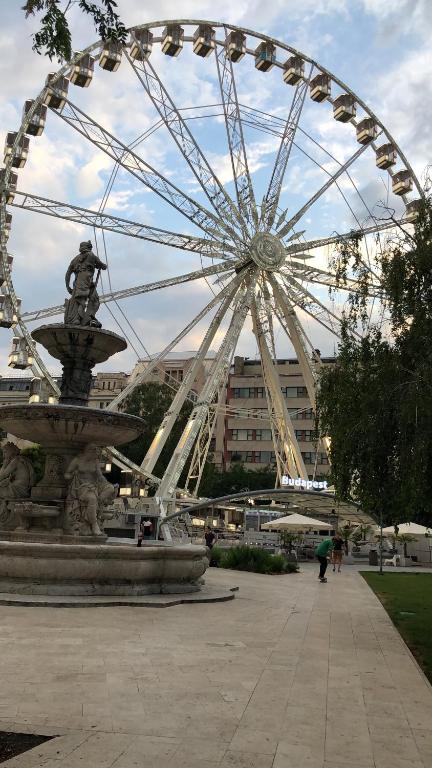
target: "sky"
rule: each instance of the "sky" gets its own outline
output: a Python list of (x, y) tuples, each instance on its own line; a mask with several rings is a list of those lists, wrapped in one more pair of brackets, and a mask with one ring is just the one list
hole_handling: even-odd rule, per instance
[[(402, 149), (420, 180), (432, 158), (430, 128), (432, 121), (432, 3), (428, 0), (283, 0), (264, 3), (260, 0), (219, 0), (216, 19), (274, 37), (303, 52), (336, 75), (376, 113)], [(180, 250), (108, 233), (103, 244), (100, 234), (95, 241), (92, 229), (14, 208), (9, 250), (14, 256), (13, 281), (24, 312), (64, 302), (63, 275), (81, 240), (91, 239), (109, 261), (109, 277), (105, 276), (104, 290), (125, 288), (200, 269), (201, 258)], [(46, 130), (40, 138), (32, 138), (28, 163), (19, 173), (19, 190), (98, 210), (114, 165), (111, 159), (80, 136), (57, 115), (49, 112)], [(106, 364), (105, 369), (130, 371), (137, 357), (158, 352), (209, 302), (216, 288), (202, 280), (121, 301), (120, 307), (101, 308), (100, 318), (107, 329), (125, 333), (131, 342), (129, 349)], [(220, 112), (203, 107), (220, 102), (214, 59), (201, 60), (188, 45), (177, 59), (164, 56), (156, 44), (150, 60), (184, 115), (196, 118), (187, 122), (209, 161), (230, 195), (234, 195), (224, 127)], [(324, 183), (326, 176), (320, 165), (331, 171), (357, 148), (353, 127), (334, 122), (329, 104), (314, 104), (307, 96), (298, 134), (298, 147), (293, 148), (284, 181), (280, 207), (294, 213)], [(44, 85), (46, 75), (60, 66), (32, 52), (31, 34), (37, 27), (37, 19), (25, 19), (21, 0), (0, 0), (0, 144), (8, 131), (19, 129), (24, 100), (35, 97)], [(106, 72), (96, 65), (93, 82), (87, 90), (71, 86), (72, 101), (127, 145), (153, 126), (158, 116), (126, 60), (115, 74)], [(200, 234), (192, 223), (153, 194), (129, 174), (120, 169), (105, 210), (117, 216), (187, 234)], [(245, 107), (271, 113), (282, 125), (288, 114), (293, 89), (283, 83), (279, 68), (265, 74), (256, 71), (248, 55), (235, 68), (239, 100)], [(347, 177), (340, 184), (352, 207), (348, 209), (339, 192), (333, 188), (309, 211), (304, 221), (305, 237), (323, 237), (367, 222), (367, 212)], [(136, 149), (144, 159), (203, 205), (210, 206), (165, 127), (147, 137)], [(213, 19), (214, 2), (118, 0), (119, 13), (126, 26), (172, 18)], [(245, 127), (245, 141), (257, 200), (261, 200), (270, 177), (278, 144), (276, 136)], [(399, 200), (388, 194), (388, 175), (377, 172), (370, 148), (352, 169), (352, 178), (370, 210), (383, 201), (397, 208)], [(98, 39), (90, 21), (73, 7), (68, 15), (75, 49), (79, 51)], [(305, 315), (301, 319), (310, 338), (326, 355), (335, 352), (335, 339)], [(255, 357), (257, 347), (248, 323), (238, 345), (238, 353)], [(198, 347), (208, 320), (198, 325), (178, 347), (179, 351)], [(7, 375), (6, 363), (11, 333), (0, 328), (0, 372)], [(278, 330), (277, 343), (279, 358), (294, 354), (288, 340)], [(330, 306), (326, 290), (320, 288), (319, 299)], [(341, 298), (332, 304), (336, 314), (341, 308)], [(46, 358), (55, 373), (58, 364)], [(328, 254), (320, 253), (321, 267)]]

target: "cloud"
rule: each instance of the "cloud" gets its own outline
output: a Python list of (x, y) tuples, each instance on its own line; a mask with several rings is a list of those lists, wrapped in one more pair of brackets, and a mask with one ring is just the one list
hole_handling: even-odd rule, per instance
[[(431, 26), (432, 5), (426, 0), (305, 0), (301, 3), (283, 0), (263, 5), (262, 0), (220, 0), (218, 18), (280, 38), (320, 60), (331, 70), (358, 85), (366, 101), (373, 106), (420, 174), (430, 157), (429, 127), (432, 121), (431, 58), (427, 36)], [(115, 75), (95, 67), (94, 81), (88, 90), (71, 87), (71, 99), (126, 144), (144, 135), (136, 153), (209, 209), (210, 204), (165, 127), (153, 130), (160, 118), (125, 59)], [(44, 136), (31, 139), (30, 159), (19, 175), (20, 189), (98, 209), (114, 163), (50, 111)], [(15, 254), (14, 279), (25, 310), (63, 302), (63, 273), (81, 238), (95, 238), (92, 230), (72, 223), (15, 210), (9, 249)], [(37, 26), (37, 20), (26, 20), (18, 4), (5, 4), (3, 29), (0, 35), (0, 141), (6, 132), (19, 126), (23, 102), (41, 90), (47, 73), (58, 67), (31, 52), (30, 34)], [(201, 281), (126, 300), (121, 305), (143, 344), (153, 352), (161, 349), (212, 296), (208, 286)], [(140, 284), (199, 268), (200, 256), (109, 233), (105, 236), (113, 289)], [(156, 43), (151, 61), (185, 116), (193, 117), (195, 113), (184, 108), (220, 103), (220, 94), (213, 57), (204, 61), (192, 53), (189, 42), (177, 60), (164, 56)], [(158, 198), (125, 170), (119, 171), (105, 209), (129, 219), (184, 233), (201, 234), (195, 224)], [(294, 90), (283, 83), (278, 67), (266, 74), (257, 73), (249, 56), (234, 67), (240, 102), (286, 120)], [(341, 163), (358, 147), (352, 126), (335, 123), (329, 103), (316, 105), (306, 98), (301, 126)], [(284, 183), (281, 207), (294, 214), (327, 178), (325, 173), (293, 147)], [(231, 164), (222, 117), (200, 118), (187, 123), (218, 176), (234, 197)], [(310, 211), (299, 226), (313, 237), (351, 228), (355, 220), (334, 186)], [(280, 139), (245, 127), (249, 163), (258, 203), (266, 190)], [(387, 175), (377, 173), (371, 149), (352, 169), (352, 176), (368, 207), (384, 197)], [(179, 15), (176, 0), (142, 3), (131, 0), (119, 0), (119, 11), (127, 26)], [(74, 4), (70, 11), (75, 46), (81, 49), (96, 37), (91, 25)], [(214, 16), (214, 2), (185, 0), (180, 11), (185, 18)], [(317, 145), (298, 133), (295, 140), (330, 172), (338, 166)], [(331, 353), (334, 343), (319, 325), (302, 316), (314, 343), (325, 353)], [(363, 221), (368, 213), (345, 176), (339, 182), (357, 217)], [(248, 320), (239, 341), (238, 352), (254, 357), (257, 351)], [(132, 368), (135, 355), (132, 349), (106, 364), (110, 367)], [(142, 355), (143, 351), (115, 304), (111, 310)], [(188, 338), (182, 348), (197, 346), (206, 326), (205, 320)], [(107, 328), (119, 329), (106, 308), (102, 319)], [(288, 355), (289, 343), (281, 334), (280, 351)], [(258, 42), (250, 36), (247, 44), (253, 49)], [(101, 234), (96, 239), (103, 254)]]

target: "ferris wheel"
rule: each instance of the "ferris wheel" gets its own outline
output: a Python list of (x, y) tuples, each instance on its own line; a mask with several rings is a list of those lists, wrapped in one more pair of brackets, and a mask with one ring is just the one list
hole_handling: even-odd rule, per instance
[[(14, 287), (8, 240), (15, 211), (44, 214), (60, 222), (72, 222), (85, 238), (89, 230), (111, 263), (134, 242), (139, 244), (144, 274), (148, 256), (185, 253), (197, 262), (194, 270), (127, 287), (110, 285), (100, 299), (115, 320), (133, 330), (125, 301), (205, 279), (210, 292), (209, 300), (184, 328), (176, 328), (172, 341), (150, 360), (107, 409), (116, 411), (135, 387), (146, 382), (177, 345), (206, 321), (196, 355), (182, 382), (173, 382), (173, 402), (139, 467), (113, 448), (111, 455), (119, 465), (155, 481), (160, 499), (173, 498), (183, 468), (189, 463), (187, 489), (197, 491), (218, 414), (223, 408), (228, 373), (241, 333), (253, 334), (260, 358), (278, 476), (308, 477), (277, 368), (278, 347), (289, 340), (298, 358), (312, 408), (321, 361), (313, 338), (317, 331), (338, 338), (344, 300), (357, 289), (355, 278), (349, 278), (336, 303), (327, 293), (338, 285), (325, 257), (335, 244), (355, 233), (363, 237), (362, 251), (365, 267), (370, 273), (370, 312), (380, 298), (380, 280), (373, 263), (374, 242), (379, 233), (415, 218), (423, 191), (407, 159), (381, 121), (347, 85), (309, 56), (276, 39), (241, 27), (208, 21), (160, 21), (132, 28), (127, 45), (97, 41), (54, 74), (50, 74), (38, 97), (25, 102), (21, 127), (6, 136), (4, 169), (0, 172), (1, 269), (0, 326), (14, 329), (9, 365), (19, 369), (31, 367), (35, 375), (43, 377), (54, 395), (59, 391), (31, 336), (31, 323), (61, 314), (62, 305), (33, 310), (21, 306)], [(57, 121), (65, 135), (111, 161), (111, 170), (105, 174), (105, 191), (96, 210), (25, 189), (27, 161), (31, 162), (33, 143)], [(119, 131), (92, 116), (92, 94), (101, 86), (107, 93), (121, 63), (122, 78), (133, 82), (136, 130)], [(154, 476), (154, 468), (184, 402), (189, 398), (196, 374), (211, 348), (216, 350), (209, 373), (162, 479)], [(151, 224), (127, 215), (128, 204), (144, 195), (153, 201)], [(113, 215), (109, 204), (117, 190), (123, 194), (122, 216)], [(112, 236), (121, 236), (127, 245), (110, 250)], [(383, 220), (381, 200), (394, 212), (391, 220)], [(122, 263), (125, 282), (129, 272)]]

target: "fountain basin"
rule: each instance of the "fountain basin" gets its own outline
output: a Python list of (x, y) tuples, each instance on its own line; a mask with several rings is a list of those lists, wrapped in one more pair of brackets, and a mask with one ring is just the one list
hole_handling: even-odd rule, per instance
[(179, 546), (159, 545), (136, 548), (125, 545), (66, 544), (0, 541), (0, 592), (19, 594), (63, 595), (139, 595), (169, 593), (182, 593), (199, 591), (201, 587), (200, 578), (206, 570), (208, 563), (205, 546), (185, 545)]
[(0, 424), (2, 428), (16, 437), (34, 442), (44, 446), (68, 445), (71, 449), (90, 443), (102, 447), (127, 443), (139, 437), (143, 430), (143, 422), (139, 417), (96, 409), (66, 405), (33, 404), (27, 405), (0, 406)]
[(41, 343), (54, 358), (62, 360), (71, 356), (77, 359), (91, 360), (93, 365), (104, 362), (113, 355), (126, 349), (127, 345), (125, 340), (114, 332), (87, 326), (66, 326), (62, 324), (48, 324), (40, 327), (32, 331), (32, 336), (37, 342)]

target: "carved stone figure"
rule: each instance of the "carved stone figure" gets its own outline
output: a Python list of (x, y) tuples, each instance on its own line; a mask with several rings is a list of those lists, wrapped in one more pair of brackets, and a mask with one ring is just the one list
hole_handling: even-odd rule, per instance
[(14, 529), (17, 523), (17, 517), (15, 513), (13, 500), (18, 499), (24, 499), (29, 497), (31, 489), (35, 482), (34, 470), (29, 459), (21, 455), (20, 450), (14, 443), (8, 442), (3, 447), (3, 463), (0, 469), (0, 529)]
[(82, 535), (91, 534), (98, 536), (103, 535), (100, 526), (103, 522), (105, 507), (112, 503), (117, 494), (117, 486), (110, 484), (102, 473), (100, 463), (100, 449), (89, 443), (70, 463), (64, 476), (69, 482), (66, 504), (70, 525), (74, 530)]
[(8, 442), (3, 447), (3, 463), (0, 470), (0, 499), (20, 499), (29, 497), (31, 489), (35, 481), (34, 471), (31, 463), (29, 459), (21, 454), (20, 450), (14, 443)]
[[(108, 267), (92, 252), (92, 245), (90, 241), (80, 243), (79, 253), (71, 262), (65, 276), (66, 287), (72, 298), (65, 300), (65, 325), (73, 325), (90, 326), (100, 328), (101, 324), (95, 317), (100, 305), (99, 297), (96, 288), (99, 276), (100, 270), (104, 270)], [(75, 277), (73, 288), (69, 285), (73, 273)], [(96, 278), (94, 280), (94, 272), (98, 270)]]

